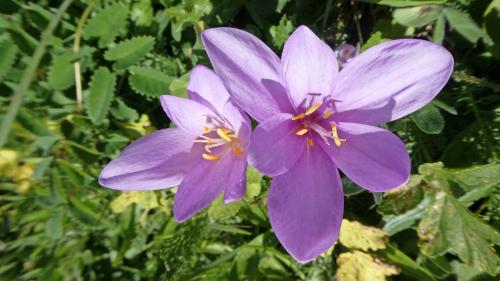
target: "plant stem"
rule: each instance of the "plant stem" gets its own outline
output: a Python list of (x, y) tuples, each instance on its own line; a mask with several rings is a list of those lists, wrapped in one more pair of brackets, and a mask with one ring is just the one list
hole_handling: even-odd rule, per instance
[(49, 23), (45, 30), (42, 32), (40, 40), (30, 60), (30, 62), (27, 66), (22, 76), (21, 81), (14, 92), (12, 100), (0, 126), (0, 148), (6, 144), (11, 126), (16, 117), (16, 116), (21, 105), (25, 94), (29, 88), (31, 83), (35, 77), (36, 71), (40, 63), (41, 59), (45, 53), (48, 42), (55, 29), (58, 25), (64, 13), (74, 0), (65, 0), (59, 7), (55, 16)]
[(457, 80), (462, 80), (470, 84), (478, 85), (483, 87), (488, 88), (496, 92), (500, 92), (500, 85), (497, 84), (489, 81), (488, 80), (479, 78), (465, 73), (465, 72), (460, 71), (456, 71), (453, 73), (453, 77)]
[[(75, 34), (73, 48), (73, 52), (76, 53), (79, 51), (81, 39), (81, 34), (83, 27), (89, 16), (91, 12), (94, 8), (97, 0), (89, 2), (89, 3), (79, 19), (77, 27)], [(76, 112), (80, 112), (82, 108), (82, 102), (83, 98), (82, 93), (81, 69), (79, 59), (74, 64), (75, 85), (76, 91), (76, 97), (77, 103)]]

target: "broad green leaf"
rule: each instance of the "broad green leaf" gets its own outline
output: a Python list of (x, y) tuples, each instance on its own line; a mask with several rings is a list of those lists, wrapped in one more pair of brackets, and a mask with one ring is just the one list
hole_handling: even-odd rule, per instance
[(278, 25), (272, 26), (270, 27), (269, 32), (271, 35), (272, 40), (274, 45), (279, 49), (281, 48), (288, 38), (290, 34), (293, 30), (293, 25), (291, 21), (284, 15), (281, 19)]
[(106, 67), (101, 67), (96, 70), (92, 78), (92, 79), (88, 95), (85, 100), (85, 104), (90, 118), (94, 124), (101, 124), (106, 117), (114, 94), (114, 90), (116, 82), (116, 78), (115, 74), (110, 72)]
[(107, 51), (104, 55), (105, 59), (109, 61), (114, 61), (114, 68), (119, 69), (123, 69), (129, 66), (134, 64), (144, 57), (144, 56), (153, 49), (155, 42), (154, 37), (148, 36), (138, 36), (121, 42), (117, 45)]
[(403, 8), (395, 9), (393, 13), (393, 17), (397, 23), (405, 26), (412, 27), (422, 27), (436, 20), (440, 15), (442, 10), (441, 6), (426, 5), (426, 6)]
[(341, 226), (339, 238), (339, 242), (346, 247), (353, 249), (359, 249), (364, 251), (371, 250), (375, 250), (384, 249), (388, 240), (387, 234), (381, 229), (373, 227), (363, 225), (355, 221), (351, 221), (344, 219)]
[(411, 115), (412, 119), (420, 130), (428, 134), (439, 134), (443, 130), (445, 123), (444, 119), (440, 112), (438, 108), (432, 104), (427, 105)]
[(423, 217), (418, 227), (418, 234), (420, 239), (419, 246), (424, 254), (430, 257), (437, 257), (449, 252), (455, 254), (465, 263), (480, 269), (492, 275), (496, 274), (498, 270), (499, 261), (497, 256), (490, 246), (492, 244), (500, 244), (500, 234), (495, 230), (477, 218), (454, 197), (451, 193), (447, 175), (436, 168), (424, 169), (427, 173), (433, 170), (432, 174), (426, 175), (434, 193), (434, 201)]
[(477, 42), (481, 38), (487, 41), (490, 40), (486, 33), (477, 25), (469, 15), (451, 7), (446, 7), (443, 11), (446, 18), (452, 27), (459, 33), (468, 40), (473, 43)]
[(361, 48), (361, 52), (362, 52), (376, 45), (384, 42), (389, 41), (389, 39), (383, 38), (381, 32), (377, 31), (378, 32), (373, 33), (369, 39), (365, 43)]
[(99, 152), (92, 148), (72, 141), (64, 141), (64, 143), (68, 145), (68, 152), (69, 152), (76, 158), (88, 164), (93, 163), (99, 158), (100, 154)]
[(71, 61), (72, 57), (72, 52), (68, 51), (60, 55), (57, 55), (53, 57), (51, 65), (49, 66), (48, 81), (52, 88), (56, 90), (64, 90), (72, 86), (75, 81), (74, 66)]
[(420, 6), (438, 4), (442, 4), (448, 1), (446, 0), (360, 0), (358, 1), (374, 3), (380, 5), (384, 5), (394, 7), (407, 7)]
[(408, 183), (395, 189), (393, 189), (383, 194), (383, 198), (382, 203), (378, 206), (377, 211), (383, 214), (399, 215), (417, 207), (419, 203), (423, 200), (424, 195), (424, 191), (422, 185), (422, 177), (419, 175), (415, 175), (410, 178)]
[(112, 106), (110, 110), (114, 117), (120, 120), (129, 121), (136, 121), (139, 117), (139, 115), (136, 110), (130, 107), (126, 104), (120, 98), (116, 98), (116, 103)]
[(63, 230), (64, 226), (63, 224), (64, 214), (62, 209), (58, 208), (54, 209), (53, 208), (52, 214), (50, 218), (45, 225), (45, 229), (47, 236), (51, 239), (56, 240), (61, 238), (63, 234)]
[(187, 73), (181, 77), (173, 80), (172, 81), (169, 86), (169, 90), (172, 95), (180, 97), (187, 98), (187, 88), (189, 73)]
[(500, 24), (500, 0), (493, 0), (485, 11), (484, 14), (484, 26), (489, 36), (491, 37), (493, 45), (491, 47), (492, 52), (494, 56), (498, 59), (500, 59), (500, 31), (498, 27)]
[(242, 201), (237, 201), (225, 204), (223, 199), (225, 194), (221, 194), (212, 204), (208, 209), (208, 216), (215, 219), (221, 219), (230, 218), (237, 214), (242, 205)]
[(169, 86), (173, 79), (159, 71), (150, 68), (142, 67), (130, 67), (129, 70), (131, 74), (129, 77), (129, 82), (131, 87), (138, 93), (146, 96), (157, 97), (161, 95), (169, 93)]
[(111, 202), (110, 207), (114, 213), (121, 213), (125, 211), (127, 207), (133, 204), (136, 204), (141, 207), (147, 209), (153, 209), (159, 207), (158, 199), (154, 191), (145, 190), (143, 191), (131, 191), (123, 192)]
[(17, 116), (17, 120), (21, 125), (24, 128), (30, 132), (36, 135), (41, 136), (50, 136), (54, 134), (47, 128), (47, 124), (45, 123), (43, 119), (39, 118), (28, 109), (26, 108), (21, 108)]
[(85, 38), (99, 38), (99, 47), (103, 47), (107, 45), (113, 41), (120, 33), (126, 27), (128, 15), (128, 7), (119, 3), (117, 3), (107, 7), (100, 11), (88, 21), (83, 34)]
[(248, 166), (247, 169), (246, 173), (247, 185), (247, 190), (244, 197), (250, 200), (255, 198), (260, 194), (261, 190), (261, 188), (262, 174), (261, 174), (251, 166)]
[(397, 275), (399, 274), (399, 270), (393, 265), (383, 262), (369, 254), (359, 251), (352, 251), (354, 252), (341, 253), (337, 259), (337, 263), (339, 267), (336, 274), (337, 280), (342, 281), (386, 281), (388, 276)]
[(401, 274), (420, 281), (434, 281), (436, 280), (430, 272), (419, 264), (406, 255), (406, 254), (393, 245), (391, 244), (387, 244), (387, 248), (385, 250), (376, 252), (378, 256), (379, 255), (396, 266), (401, 269)]
[(181, 41), (181, 34), (183, 30), (190, 26), (192, 26), (197, 22), (205, 15), (210, 13), (212, 9), (212, 5), (211, 1), (207, 0), (192, 1), (184, 0), (179, 4), (175, 6), (169, 7), (165, 12), (171, 19), (171, 33), (175, 41)]
[(152, 8), (151, 0), (140, 0), (138, 1), (132, 5), (131, 14), (131, 19), (139, 26), (150, 26), (153, 20), (153, 6)]
[(452, 180), (460, 185), (461, 188), (466, 191), (469, 191), (481, 188), (487, 188), (496, 185), (500, 184), (500, 164), (494, 164), (482, 165), (472, 167), (464, 169), (453, 169), (449, 170), (450, 175)]
[(16, 59), (18, 52), (18, 48), (9, 36), (2, 36), (0, 39), (0, 84), (11, 69)]

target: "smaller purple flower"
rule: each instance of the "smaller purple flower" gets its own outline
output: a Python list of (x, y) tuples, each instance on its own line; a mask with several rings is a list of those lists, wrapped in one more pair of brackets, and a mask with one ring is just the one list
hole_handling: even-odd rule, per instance
[(99, 183), (105, 187), (121, 190), (152, 190), (179, 186), (174, 201), (174, 218), (179, 222), (185, 221), (207, 206), (224, 191), (224, 203), (240, 200), (244, 195), (246, 190), (247, 153), (250, 142), (251, 127), (248, 117), (233, 104), (227, 91), (219, 78), (209, 69), (203, 66), (197, 66), (192, 71), (188, 85), (189, 99), (166, 95), (160, 97), (163, 109), (177, 128), (161, 129), (130, 144), (119, 157), (110, 162), (102, 171), (99, 177)]
[(338, 47), (334, 50), (334, 52), (337, 57), (338, 62), (342, 65), (346, 64), (359, 54), (359, 48), (353, 46), (349, 44), (345, 44)]

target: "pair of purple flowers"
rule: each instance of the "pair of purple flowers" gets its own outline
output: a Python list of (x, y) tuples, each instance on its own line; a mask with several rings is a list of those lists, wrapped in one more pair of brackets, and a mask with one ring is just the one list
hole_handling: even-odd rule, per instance
[[(411, 39), (394, 40), (374, 46), (356, 57), (340, 62), (345, 64), (340, 72), (337, 54), (306, 27), (301, 26), (293, 33), (285, 44), (281, 59), (259, 39), (244, 31), (231, 28), (208, 29), (202, 35), (203, 42), (216, 74), (206, 67), (198, 66), (192, 71), (188, 87), (189, 100), (166, 95), (161, 97), (161, 103), (168, 116), (178, 128), (160, 130), (138, 140), (125, 149), (122, 154), (103, 169), (99, 181), (103, 186), (123, 190), (144, 190), (179, 186), (174, 202), (174, 218), (181, 223), (207, 206), (223, 192), (225, 203), (241, 199), (245, 195), (247, 161), (260, 172), (273, 177), (269, 193), (268, 207), (271, 224), (278, 238), (287, 251), (299, 262), (308, 262), (327, 250), (337, 240), (343, 215), (343, 192), (338, 168), (354, 182), (370, 191), (383, 192), (406, 183), (410, 174), (410, 160), (404, 143), (394, 134), (377, 126), (412, 113), (432, 100), (447, 83), (453, 68), (453, 58), (447, 50), (427, 41)], [(253, 132), (249, 121), (242, 109), (261, 124)]]

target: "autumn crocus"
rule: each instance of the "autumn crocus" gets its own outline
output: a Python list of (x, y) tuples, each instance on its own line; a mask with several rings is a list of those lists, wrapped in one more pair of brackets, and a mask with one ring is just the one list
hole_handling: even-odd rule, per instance
[(383, 192), (406, 183), (410, 173), (410, 160), (404, 144), (396, 135), (377, 126), (410, 114), (432, 100), (444, 86), (452, 73), (453, 60), (449, 52), (442, 47), (424, 40), (406, 39), (390, 41), (377, 45), (354, 57), (340, 71), (334, 51), (307, 28), (302, 26), (293, 33), (286, 43), (280, 60), (263, 42), (247, 32), (231, 28), (208, 29), (201, 35), (210, 60), (217, 74), (222, 79), (234, 101), (260, 123), (253, 133), (249, 157), (249, 162), (263, 173), (273, 177), (268, 198), (268, 209), (272, 226), (278, 238), (287, 251), (300, 262), (310, 261), (332, 246), (337, 239), (343, 214), (343, 192), (338, 168), (354, 182), (370, 191)]
[(179, 186), (174, 201), (174, 216), (177, 221), (181, 222), (191, 217), (200, 210), (206, 207), (224, 191), (224, 202), (228, 203), (242, 198), (246, 189), (246, 159), (251, 129), (248, 118), (230, 101), (229, 95), (218, 77), (206, 67), (199, 66), (192, 70), (188, 86), (189, 99), (165, 95), (160, 98), (163, 109), (177, 128), (159, 130), (136, 141), (127, 147), (120, 156), (109, 163), (102, 171), (98, 182), (105, 187), (122, 190), (151, 190)]

